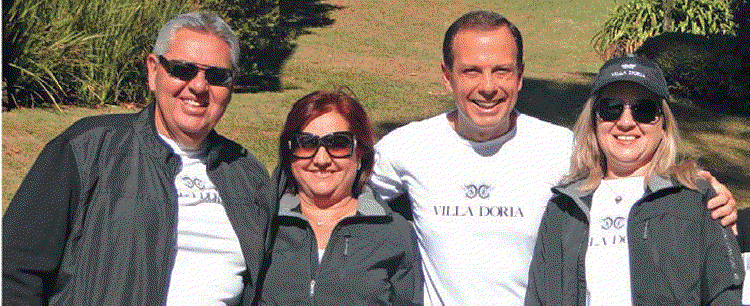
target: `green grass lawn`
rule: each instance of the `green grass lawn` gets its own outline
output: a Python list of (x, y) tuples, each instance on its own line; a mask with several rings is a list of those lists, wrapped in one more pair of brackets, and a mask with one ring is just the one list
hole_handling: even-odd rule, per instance
[[(526, 67), (524, 85), (518, 104), (520, 111), (562, 125), (571, 126), (588, 92), (592, 76), (602, 63), (590, 45), (590, 39), (607, 18), (607, 12), (625, 0), (597, 0), (499, 1), (334, 0), (326, 2), (343, 7), (331, 13), (335, 23), (327, 28), (312, 29), (312, 33), (301, 37), (295, 53), (284, 66), (281, 92), (235, 94), (228, 110), (217, 128), (219, 132), (247, 147), (270, 169), (276, 164), (277, 137), (290, 105), (305, 94), (317, 89), (348, 86), (356, 93), (370, 115), (378, 137), (407, 122), (428, 117), (452, 108), (452, 100), (442, 85), (440, 71), (442, 37), (449, 24), (463, 13), (477, 9), (493, 10), (501, 13), (517, 24), (524, 36)], [(750, 124), (747, 118), (726, 116), (676, 105), (675, 111), (686, 141), (684, 153), (697, 157), (702, 165), (728, 184), (743, 206), (750, 205)], [(20, 109), (2, 114), (2, 170), (3, 211), (44, 144), (74, 121), (85, 116), (115, 112), (131, 112), (135, 110), (119, 107), (108, 107), (101, 109), (68, 108), (62, 113), (47, 109)]]

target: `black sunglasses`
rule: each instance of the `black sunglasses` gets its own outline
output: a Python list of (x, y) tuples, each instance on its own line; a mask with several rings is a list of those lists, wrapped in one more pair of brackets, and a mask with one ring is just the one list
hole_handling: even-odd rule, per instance
[(322, 136), (318, 136), (310, 133), (302, 132), (296, 132), (288, 143), (288, 147), (294, 157), (302, 159), (310, 158), (314, 156), (320, 146), (324, 147), (329, 155), (336, 158), (346, 158), (351, 157), (357, 144), (353, 132), (343, 131), (336, 132)]
[(170, 75), (183, 81), (190, 81), (196, 76), (199, 70), (204, 70), (206, 80), (210, 85), (219, 86), (225, 86), (229, 84), (233, 77), (234, 73), (232, 69), (204, 65), (177, 60), (167, 60), (164, 56), (160, 55), (158, 57), (160, 63)]
[(647, 98), (638, 100), (633, 103), (626, 103), (623, 99), (616, 97), (600, 98), (596, 104), (595, 111), (599, 117), (604, 121), (615, 121), (620, 118), (624, 110), (625, 104), (628, 104), (631, 111), (632, 116), (635, 121), (642, 123), (653, 123), (661, 113), (661, 108), (658, 102)]

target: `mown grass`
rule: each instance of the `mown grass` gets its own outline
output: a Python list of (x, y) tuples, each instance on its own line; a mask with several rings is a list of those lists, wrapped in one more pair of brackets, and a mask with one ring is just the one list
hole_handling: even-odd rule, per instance
[[(500, 3), (494, 1), (335, 0), (326, 2), (344, 7), (332, 13), (333, 25), (301, 37), (296, 51), (283, 68), (282, 91), (234, 95), (231, 105), (217, 128), (223, 134), (247, 147), (271, 170), (276, 164), (277, 137), (290, 105), (305, 94), (320, 88), (350, 87), (362, 101), (371, 118), (378, 137), (407, 122), (431, 116), (452, 108), (452, 100), (442, 85), (440, 70), (442, 36), (449, 23), (469, 10), (484, 9), (498, 11), (516, 23), (524, 35), (526, 66), (525, 79), (518, 106), (521, 111), (561, 125), (571, 126), (588, 91), (591, 77), (602, 63), (591, 47), (590, 39), (607, 18), (606, 11), (624, 2), (591, 0), (507, 1)], [(750, 206), (750, 122), (742, 118), (726, 116), (677, 105), (675, 110), (685, 137), (686, 153), (700, 157), (703, 165), (728, 184), (743, 206)], [(117, 107), (99, 109), (68, 108), (62, 114), (50, 110), (34, 109), (16, 110), (3, 114), (3, 210), (43, 145), (78, 118), (94, 114), (132, 111)]]

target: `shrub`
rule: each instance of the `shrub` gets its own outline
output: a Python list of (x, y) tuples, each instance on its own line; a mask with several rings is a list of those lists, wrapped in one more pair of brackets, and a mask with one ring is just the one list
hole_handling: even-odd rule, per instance
[(605, 23), (602, 29), (595, 34), (592, 41), (595, 50), (605, 59), (621, 56), (634, 51), (647, 39), (665, 32), (680, 32), (700, 35), (719, 34), (732, 35), (735, 30), (735, 25), (730, 8), (729, 0), (634, 0), (618, 7), (610, 13), (610, 18)]
[(725, 113), (750, 114), (750, 56), (747, 52), (747, 46), (734, 36), (722, 35), (703, 36), (684, 33), (665, 33), (646, 40), (636, 53), (651, 58), (657, 62), (664, 71), (671, 92), (674, 96), (688, 99), (698, 106), (708, 109)]

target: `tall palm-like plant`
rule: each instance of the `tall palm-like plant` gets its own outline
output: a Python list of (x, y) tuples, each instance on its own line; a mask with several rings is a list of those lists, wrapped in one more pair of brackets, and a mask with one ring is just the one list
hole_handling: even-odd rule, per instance
[(53, 16), (48, 13), (52, 8), (49, 3), (42, 2), (28, 3), (21, 1), (14, 1), (4, 14), (3, 22), (4, 26), (3, 39), (6, 44), (3, 53), (5, 59), (3, 70), (3, 86), (7, 99), (3, 101), (4, 108), (10, 105), (18, 106), (19, 103), (32, 106), (42, 103), (52, 103), (59, 109), (58, 103), (72, 90), (72, 84), (68, 81), (72, 74), (76, 62), (74, 54), (79, 53), (86, 48), (86, 43), (91, 37), (72, 29), (73, 17), (69, 16)]

